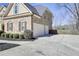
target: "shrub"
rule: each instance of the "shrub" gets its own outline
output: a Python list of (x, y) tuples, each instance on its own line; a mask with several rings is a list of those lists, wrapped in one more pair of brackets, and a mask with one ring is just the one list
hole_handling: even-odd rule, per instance
[(19, 38), (19, 34), (13, 34), (13, 38)]
[(4, 38), (6, 38), (6, 33), (4, 33)]
[(9, 34), (9, 38), (13, 38), (13, 34)]
[(1, 37), (5, 37), (5, 33), (3, 33), (2, 32)]
[(5, 37), (8, 38), (9, 38), (10, 33), (9, 35), (9, 33), (5, 33)]
[(19, 39), (24, 39), (24, 35), (22, 34), (20, 34), (19, 37)]
[(57, 30), (49, 30), (49, 34), (58, 34)]
[(1, 35), (1, 34), (5, 31), (0, 31), (0, 37)]
[(24, 30), (24, 38), (27, 39), (31, 38), (32, 36), (32, 32), (30, 30), (26, 30), (25, 32)]

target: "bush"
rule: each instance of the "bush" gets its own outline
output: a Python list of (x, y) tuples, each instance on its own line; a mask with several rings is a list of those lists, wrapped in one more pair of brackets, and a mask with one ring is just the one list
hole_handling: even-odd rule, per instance
[(13, 34), (9, 34), (9, 38), (13, 38)]
[(32, 32), (30, 30), (26, 30), (25, 32), (24, 30), (24, 38), (26, 39), (30, 39), (32, 36)]
[(5, 33), (3, 33), (2, 32), (1, 37), (5, 37)]
[(13, 34), (13, 38), (19, 38), (19, 34)]
[(58, 34), (57, 30), (49, 30), (49, 34)]
[(5, 38), (9, 38), (10, 33), (9, 35), (9, 33), (5, 33)]
[(5, 31), (0, 31), (0, 37), (1, 35), (1, 34)]
[(19, 39), (24, 39), (24, 35), (22, 34), (20, 34), (19, 37)]

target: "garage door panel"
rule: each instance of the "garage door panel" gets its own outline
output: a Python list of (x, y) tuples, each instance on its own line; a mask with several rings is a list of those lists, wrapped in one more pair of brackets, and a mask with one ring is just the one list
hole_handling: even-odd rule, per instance
[(33, 37), (44, 36), (42, 35), (48, 34), (48, 26), (46, 26), (42, 24), (33, 23)]
[(45, 34), (48, 34), (49, 32), (48, 26), (45, 26)]

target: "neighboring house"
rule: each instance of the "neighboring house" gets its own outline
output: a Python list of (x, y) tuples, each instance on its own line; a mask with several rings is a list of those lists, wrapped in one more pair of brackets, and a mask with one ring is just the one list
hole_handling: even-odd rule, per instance
[(2, 27), (3, 25), (3, 17), (6, 10), (6, 7), (5, 6), (1, 6), (0, 9), (0, 31), (4, 30), (3, 29)]
[(27, 3), (14, 3), (16, 4), (10, 3), (12, 4), (9, 4), (6, 10), (4, 17), (4, 32), (9, 33), (14, 33), (23, 34), (24, 32), (24, 31), (28, 30), (32, 31), (33, 38), (34, 37), (36, 37), (45, 35), (49, 34), (49, 29), (51, 29), (52, 24), (50, 24), (52, 21), (52, 15), (50, 11), (49, 12), (48, 8), (45, 9), (41, 15), (38, 11), (41, 11), (39, 10), (35, 7), (34, 7), (31, 5)]

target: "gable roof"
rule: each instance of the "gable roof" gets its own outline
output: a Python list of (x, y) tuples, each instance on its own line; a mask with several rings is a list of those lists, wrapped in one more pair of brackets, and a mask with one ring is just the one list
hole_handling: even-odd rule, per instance
[[(4, 12), (5, 10), (4, 8), (7, 8), (4, 6), (5, 7), (1, 6), (0, 9), (0, 16), (2, 16), (6, 13)], [(3, 11), (3, 10), (4, 10), (4, 11)]]
[(2, 11), (3, 7), (0, 7), (0, 13)]
[[(3, 16), (5, 14), (1, 11), (3, 11), (5, 7), (6, 9), (8, 5), (8, 3), (4, 4), (3, 2), (0, 7), (0, 16)], [(1, 12), (2, 12), (2, 13), (1, 14)]]
[(35, 6), (35, 7), (38, 12), (41, 17), (47, 9), (51, 14), (51, 12), (47, 7), (39, 5)]
[[(37, 15), (39, 15), (39, 14), (35, 8), (31, 5), (28, 3), (24, 3), (25, 6), (28, 7), (31, 12)], [(7, 8), (4, 16), (7, 16), (12, 7), (14, 3), (10, 3)]]
[(31, 5), (28, 3), (24, 3), (26, 6), (27, 7), (30, 9), (32, 13), (39, 15), (39, 14), (35, 7)]
[(3, 7), (7, 7), (8, 5), (8, 3), (4, 3)]
[(13, 5), (13, 3), (9, 3), (5, 12), (4, 16), (7, 16)]

